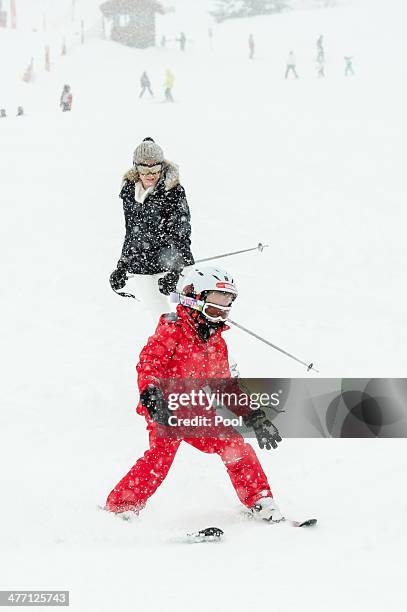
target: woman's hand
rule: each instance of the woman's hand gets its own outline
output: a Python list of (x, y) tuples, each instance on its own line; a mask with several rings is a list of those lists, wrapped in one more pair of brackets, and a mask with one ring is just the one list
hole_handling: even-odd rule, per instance
[(121, 289), (125, 286), (127, 279), (127, 272), (125, 267), (119, 263), (117, 268), (110, 276), (110, 283), (113, 290), (118, 291), (116, 290)]
[(163, 277), (158, 280), (159, 291), (165, 295), (170, 295), (170, 293), (175, 292), (176, 288), (179, 279), (180, 273), (173, 271), (169, 272)]

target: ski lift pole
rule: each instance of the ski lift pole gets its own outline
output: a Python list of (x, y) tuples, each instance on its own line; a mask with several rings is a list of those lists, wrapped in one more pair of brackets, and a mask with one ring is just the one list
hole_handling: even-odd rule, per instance
[(308, 364), (295, 356), (274, 344), (255, 333), (246, 328), (240, 324), (230, 319), (226, 320), (236, 327), (278, 351), (284, 354), (299, 363), (307, 367), (307, 371), (313, 370), (319, 374), (319, 370), (317, 370), (312, 362)]
[(256, 247), (245, 249), (227, 253), (222, 254), (205, 258), (195, 261), (195, 264), (197, 264), (209, 261), (223, 258), (235, 255), (252, 251), (256, 251), (262, 252), (264, 248), (266, 248), (270, 246), (266, 244), (259, 243)]

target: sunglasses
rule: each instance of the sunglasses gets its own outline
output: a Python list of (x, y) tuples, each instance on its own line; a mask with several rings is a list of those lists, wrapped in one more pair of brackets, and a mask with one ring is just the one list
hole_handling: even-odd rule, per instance
[(137, 171), (138, 171), (140, 175), (150, 175), (148, 174), (156, 175), (160, 173), (162, 169), (162, 164), (149, 165), (141, 164), (142, 165), (137, 165)]

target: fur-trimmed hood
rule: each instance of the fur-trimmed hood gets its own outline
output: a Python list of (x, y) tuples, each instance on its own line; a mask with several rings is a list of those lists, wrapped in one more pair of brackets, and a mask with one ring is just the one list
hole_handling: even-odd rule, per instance
[[(168, 191), (176, 186), (180, 183), (179, 172), (178, 166), (174, 163), (164, 159), (162, 175), (158, 184), (158, 186), (163, 179), (164, 182), (165, 191)], [(131, 182), (136, 183), (140, 180), (140, 176), (136, 168), (132, 168), (126, 172), (123, 178), (123, 182), (127, 180)]]

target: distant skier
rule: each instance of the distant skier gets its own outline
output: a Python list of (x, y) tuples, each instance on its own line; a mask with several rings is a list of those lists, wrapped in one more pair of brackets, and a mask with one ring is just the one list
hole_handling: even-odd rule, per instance
[[(141, 352), (137, 368), (140, 399), (136, 412), (146, 418), (149, 435), (149, 448), (108, 495), (105, 509), (127, 520), (137, 515), (165, 479), (182, 441), (205, 453), (216, 454), (220, 457), (240, 501), (256, 518), (276, 523), (282, 521), (283, 517), (273, 497), (268, 481), (253, 447), (236, 431), (221, 423), (217, 425), (206, 425), (207, 429), (170, 422), (178, 416), (176, 409), (170, 410), (165, 391), (162, 387), (164, 379), (180, 380), (180, 389), (186, 379), (230, 379), (227, 344), (221, 335), (228, 329), (226, 322), (233, 303), (237, 296), (237, 289), (231, 274), (218, 268), (194, 266), (183, 280), (182, 293), (190, 298), (188, 306), (178, 305), (176, 313), (165, 314), (160, 317), (157, 328)], [(278, 431), (262, 409), (241, 408), (235, 405), (236, 414), (240, 414), (246, 426), (252, 430), (261, 448), (276, 448), (281, 439)], [(216, 413), (203, 404), (206, 418), (214, 420)], [(237, 390), (237, 383), (230, 382), (233, 388)]]
[(5, 118), (7, 117), (6, 110), (7, 109), (1, 108), (0, 111), (0, 118)]
[(165, 75), (164, 87), (165, 99), (166, 102), (174, 102), (174, 99), (172, 94), (172, 90), (174, 85), (175, 79), (174, 74), (170, 71), (172, 70), (167, 69)]
[(152, 98), (154, 96), (153, 92), (151, 88), (151, 84), (150, 80), (146, 71), (144, 71), (141, 76), (140, 82), (141, 86), (141, 91), (139, 97), (140, 98), (142, 98), (146, 90), (148, 90)]
[(185, 52), (187, 39), (185, 33), (183, 32), (181, 32), (180, 37), (176, 39), (179, 43), (180, 45), (180, 50), (183, 52)]
[(255, 43), (253, 34), (250, 34), (248, 39), (249, 51), (249, 59), (253, 59), (254, 58), (255, 48)]
[(318, 38), (317, 43), (317, 63), (322, 64), (324, 63), (325, 59), (325, 52), (323, 44), (323, 35), (322, 35)]
[(24, 81), (28, 83), (33, 81), (34, 79), (34, 61), (32, 57), (30, 63), (24, 73), (22, 78), (23, 80)]
[(22, 106), (18, 106), (17, 111), (17, 115), (15, 116), (24, 116), (24, 110)]
[(349, 76), (349, 75), (353, 76), (355, 75), (353, 67), (353, 57), (351, 56), (346, 56), (344, 57), (345, 63), (345, 76)]
[(296, 70), (296, 59), (294, 54), (293, 51), (290, 51), (287, 61), (286, 73), (285, 74), (285, 79), (287, 79), (290, 73), (293, 73), (296, 79), (298, 79), (299, 78)]
[(120, 195), (123, 202), (126, 232), (121, 254), (116, 270), (110, 276), (111, 287), (116, 291), (124, 287), (129, 275), (136, 275), (132, 282), (135, 286), (135, 292), (149, 312), (156, 318), (161, 314), (168, 311), (168, 295), (175, 290), (180, 274), (184, 267), (195, 263), (191, 251), (191, 236), (190, 213), (185, 191), (180, 182), (178, 168), (175, 164), (165, 159), (162, 148), (148, 137), (135, 149), (133, 159), (133, 168), (125, 174)]
[(60, 108), (61, 106), (63, 112), (66, 112), (71, 111), (72, 107), (72, 101), (73, 99), (71, 89), (69, 85), (64, 85), (60, 100)]

